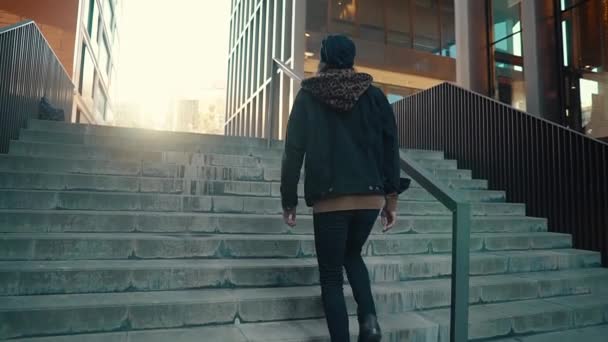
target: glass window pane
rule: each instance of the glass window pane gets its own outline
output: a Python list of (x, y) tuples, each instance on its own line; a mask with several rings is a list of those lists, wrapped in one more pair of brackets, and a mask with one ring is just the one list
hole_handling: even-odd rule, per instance
[(108, 73), (110, 64), (109, 51), (107, 40), (104, 35), (101, 41), (101, 47), (99, 51), (99, 66), (104, 72)]
[(117, 25), (115, 20), (114, 23), (113, 22), (111, 31), (112, 35), (112, 45), (113, 47), (116, 42), (116, 39), (118, 35), (117, 34)]
[(494, 42), (501, 40), (508, 36), (521, 31), (521, 2), (513, 2), (502, 0), (492, 0), (492, 13), (494, 28)]
[(328, 4), (328, 0), (306, 0), (307, 11), (306, 14), (306, 30), (310, 32), (327, 32), (327, 22)]
[(520, 110), (526, 111), (525, 81), (523, 69), (521, 66), (514, 65), (501, 62), (495, 62), (495, 79), (496, 99), (502, 102), (510, 105)]
[(95, 44), (97, 41), (99, 22), (99, 9), (97, 5), (95, 0), (91, 0), (91, 7), (89, 20), (88, 31), (92, 42)]
[(103, 14), (106, 21), (106, 24), (110, 25), (110, 28), (114, 20), (114, 18), (113, 9), (111, 4), (111, 0), (106, 0), (104, 1)]
[(388, 100), (390, 104), (392, 104), (401, 100), (405, 97), (402, 96), (397, 94), (387, 93), (386, 95)]
[(385, 89), (386, 87), (387, 94), (391, 94), (398, 95), (404, 97), (410, 96), (411, 95), (419, 91), (419, 89), (406, 87), (392, 86), (386, 86)]
[(331, 31), (335, 33), (342, 33), (347, 34), (353, 36), (356, 30), (355, 20), (356, 14), (356, 0), (330, 0), (331, 4), (331, 25), (332, 23)]
[(562, 35), (563, 57), (563, 65), (567, 67), (570, 63), (570, 55), (569, 51), (570, 51), (571, 42), (570, 40), (571, 34), (569, 34), (571, 28), (571, 24), (569, 21), (571, 20), (566, 20), (562, 21)]
[(594, 80), (586, 79), (580, 79), (580, 98), (582, 113), (582, 126), (585, 127), (590, 123), (593, 107), (593, 99), (596, 98), (599, 93), (599, 82)]
[(583, 125), (587, 134), (600, 139), (604, 140), (608, 142), (608, 72), (596, 74), (587, 74), (585, 77), (589, 79), (581, 79), (580, 88), (581, 86), (581, 101), (583, 117)]
[(415, 7), (414, 10), (414, 49), (435, 53), (439, 51), (440, 46), (439, 31), (439, 12), (437, 4), (437, 0), (414, 0)]
[(79, 92), (84, 98), (93, 99), (93, 90), (95, 70), (93, 60), (88, 50), (84, 44), (82, 50), (82, 61), (80, 73)]
[(91, 16), (90, 17), (91, 11), (91, 1), (93, 0), (84, 0), (82, 3), (83, 8), (82, 11), (82, 15), (83, 21), (88, 32), (89, 28), (90, 29), (91, 24), (90, 20)]
[(510, 37), (498, 42), (494, 45), (495, 49), (500, 52), (520, 57), (523, 56), (523, 50), (522, 33), (520, 32)]
[(94, 96), (95, 104), (95, 110), (97, 114), (101, 117), (105, 119), (106, 112), (107, 98), (107, 97), (102, 88), (100, 83), (98, 82), (96, 83), (95, 92), (95, 98)]
[(454, 0), (441, 0), (440, 5), (441, 3), (441, 25), (442, 55), (454, 58), (456, 58), (455, 24)]
[(359, 0), (358, 6), (359, 33), (361, 38), (372, 41), (383, 42), (385, 41), (384, 32), (384, 9), (382, 3), (375, 0)]
[(408, 1), (398, 0), (386, 0), (387, 30), (387, 43), (397, 45), (411, 47), (413, 43), (412, 41), (410, 28), (411, 24), (410, 12), (408, 5)]
[(560, 0), (560, 7), (562, 11), (567, 9), (578, 5), (586, 1), (587, 0)]

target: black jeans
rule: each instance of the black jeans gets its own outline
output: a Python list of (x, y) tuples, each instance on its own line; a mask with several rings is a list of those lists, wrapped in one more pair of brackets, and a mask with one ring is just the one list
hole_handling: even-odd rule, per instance
[(358, 306), (357, 312), (360, 319), (370, 314), (376, 314), (375, 305), (371, 291), (369, 274), (361, 254), (362, 247), (369, 236), (379, 214), (379, 210), (353, 210), (349, 211), (319, 213), (314, 215), (314, 229), (316, 250), (319, 267), (323, 306), (332, 342), (349, 342), (348, 314), (343, 293), (343, 266), (345, 270)]

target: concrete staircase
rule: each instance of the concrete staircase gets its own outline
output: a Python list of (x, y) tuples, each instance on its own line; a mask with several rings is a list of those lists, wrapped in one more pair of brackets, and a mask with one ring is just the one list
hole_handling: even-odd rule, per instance
[[(268, 150), (262, 140), (32, 121), (11, 146), (9, 155), (0, 155), (0, 339), (27, 341), (169, 341), (173, 342), (208, 341), (328, 341), (328, 335), (321, 308), (310, 212), (301, 205), (298, 227), (287, 229), (280, 217), (279, 182), (281, 147), (279, 143)], [(457, 161), (445, 160), (440, 152), (408, 151), (443, 182), (460, 191), (475, 204), (471, 243), (470, 339), (501, 339), (525, 341), (605, 341), (608, 319), (608, 270), (600, 267), (600, 254), (572, 249), (571, 236), (548, 232), (545, 219), (525, 217), (525, 205), (505, 203), (505, 192), (487, 190), (487, 181), (471, 179), (471, 171), (457, 169)], [(364, 250), (386, 341), (449, 341), (451, 217), (448, 211), (415, 183), (401, 199), (399, 225), (388, 235), (375, 231)], [(354, 313), (354, 301), (347, 289), (350, 312)], [(352, 334), (358, 330), (352, 320)]]

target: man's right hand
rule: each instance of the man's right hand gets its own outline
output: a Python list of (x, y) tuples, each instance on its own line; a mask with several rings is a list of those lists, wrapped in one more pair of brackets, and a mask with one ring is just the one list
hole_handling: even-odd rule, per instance
[(283, 213), (283, 217), (285, 224), (292, 228), (296, 226), (296, 208), (291, 208), (293, 209), (284, 209)]
[(393, 228), (396, 222), (397, 215), (396, 211), (390, 211), (385, 208), (381, 212), (383, 228), (383, 232), (387, 232)]

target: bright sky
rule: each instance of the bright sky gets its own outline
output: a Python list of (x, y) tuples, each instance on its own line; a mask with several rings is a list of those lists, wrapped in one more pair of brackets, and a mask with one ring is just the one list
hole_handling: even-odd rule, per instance
[(230, 0), (123, 0), (123, 15), (121, 19), (120, 34), (121, 38), (119, 68), (118, 102), (140, 103), (146, 108), (166, 108), (166, 104), (173, 98), (199, 98), (214, 89), (214, 93), (218, 93), (217, 88), (225, 88), (228, 50)]

